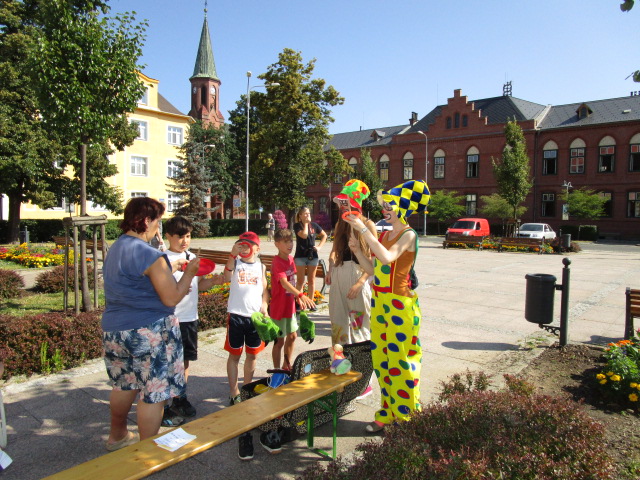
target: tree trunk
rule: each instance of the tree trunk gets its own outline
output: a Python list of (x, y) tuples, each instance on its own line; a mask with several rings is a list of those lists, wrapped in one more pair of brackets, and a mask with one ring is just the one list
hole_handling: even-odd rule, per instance
[(14, 196), (9, 196), (9, 201), (8, 222), (9, 224), (8, 239), (7, 239), (9, 243), (15, 243), (19, 241), (19, 232), (20, 220), (21, 196), (16, 197)]

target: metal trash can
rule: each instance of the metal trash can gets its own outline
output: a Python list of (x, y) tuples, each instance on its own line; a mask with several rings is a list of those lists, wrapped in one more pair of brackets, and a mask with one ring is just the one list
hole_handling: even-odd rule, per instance
[(20, 245), (21, 244), (29, 243), (29, 232), (26, 226), (24, 230), (19, 232)]
[(561, 237), (561, 247), (564, 249), (570, 249), (571, 247), (571, 234), (562, 234)]
[(557, 278), (553, 275), (547, 274), (525, 274), (526, 282), (525, 319), (530, 322), (537, 324), (549, 324), (553, 322), (554, 297), (555, 291), (555, 286)]

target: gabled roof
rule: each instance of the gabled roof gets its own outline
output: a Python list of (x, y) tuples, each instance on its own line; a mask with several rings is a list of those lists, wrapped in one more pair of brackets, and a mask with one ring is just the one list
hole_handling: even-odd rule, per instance
[[(476, 111), (481, 109), (481, 115), (488, 118), (488, 124), (502, 124), (514, 119), (521, 121), (537, 119), (542, 114), (546, 107), (543, 105), (516, 98), (509, 96), (500, 96), (491, 98), (468, 101), (469, 104), (473, 103)], [(424, 131), (428, 131), (428, 125), (434, 123), (437, 116), (441, 115), (443, 110), (448, 105), (441, 105), (436, 107), (424, 117), (417, 122), (413, 126), (407, 133), (414, 133), (419, 130)]]
[(205, 14), (200, 40), (196, 61), (193, 74), (191, 78), (196, 78), (200, 77), (218, 80), (213, 53), (207, 18)]
[(397, 126), (369, 129), (337, 134), (334, 134), (328, 146), (334, 146), (336, 149), (341, 150), (352, 148), (366, 148), (376, 146), (385, 145), (391, 143), (393, 135), (403, 133), (410, 125), (401, 125)]
[[(583, 126), (636, 120), (640, 120), (640, 96), (629, 96), (619, 98), (582, 102), (556, 106), (552, 106), (549, 112), (539, 126), (542, 129)], [(579, 119), (577, 112), (579, 107), (586, 105), (591, 111), (589, 116)]]
[(187, 116), (181, 112), (164, 97), (158, 92), (158, 109), (163, 112), (171, 113), (181, 115)]

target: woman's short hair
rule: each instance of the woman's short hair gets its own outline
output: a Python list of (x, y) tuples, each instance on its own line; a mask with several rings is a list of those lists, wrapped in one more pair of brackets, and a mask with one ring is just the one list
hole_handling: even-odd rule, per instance
[(130, 199), (127, 204), (124, 211), (124, 218), (120, 225), (120, 229), (125, 233), (130, 230), (139, 233), (144, 233), (147, 229), (145, 221), (149, 217), (152, 221), (161, 217), (165, 211), (164, 205), (159, 201), (149, 197), (136, 197)]

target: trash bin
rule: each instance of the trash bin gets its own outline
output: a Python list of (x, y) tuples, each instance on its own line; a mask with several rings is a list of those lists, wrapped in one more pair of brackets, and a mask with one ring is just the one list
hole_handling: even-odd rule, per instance
[(26, 226), (24, 230), (19, 232), (19, 234), (20, 244), (29, 243), (29, 232)]
[(561, 247), (564, 249), (570, 249), (571, 247), (571, 234), (562, 234), (561, 237)]
[(553, 275), (547, 274), (525, 274), (526, 282), (525, 319), (530, 322), (537, 324), (549, 324), (553, 322), (554, 297), (555, 291), (555, 286), (557, 278)]

